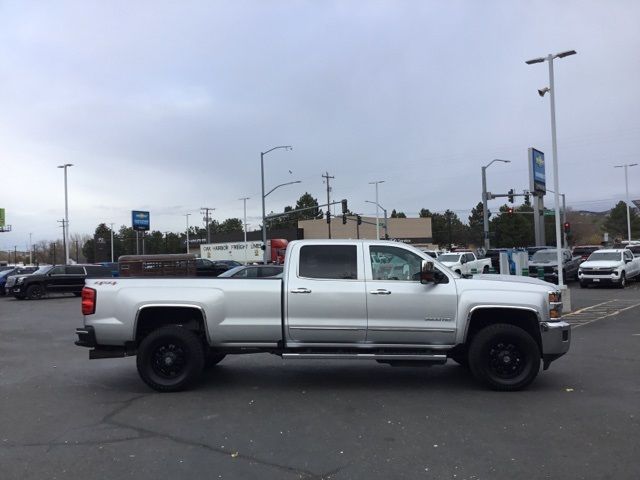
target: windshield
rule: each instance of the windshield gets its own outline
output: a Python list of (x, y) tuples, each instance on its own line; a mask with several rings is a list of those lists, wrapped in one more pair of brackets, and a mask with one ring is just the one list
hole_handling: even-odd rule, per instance
[(4, 277), (9, 275), (13, 270), (5, 270), (0, 272), (0, 278)]
[(557, 250), (540, 250), (533, 255), (531, 261), (536, 262), (553, 262), (557, 261)]
[(621, 253), (617, 252), (594, 252), (589, 256), (588, 261), (621, 261)]
[(458, 262), (460, 258), (460, 254), (445, 254), (438, 257), (438, 261), (443, 262)]

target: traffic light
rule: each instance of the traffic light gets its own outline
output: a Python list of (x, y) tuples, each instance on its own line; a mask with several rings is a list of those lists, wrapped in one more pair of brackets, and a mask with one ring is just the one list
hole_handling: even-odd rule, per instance
[(362, 223), (362, 217), (359, 215), (357, 215), (357, 225), (361, 225)]
[(342, 216), (342, 221), (343, 225), (347, 223), (347, 216), (348, 215), (344, 214)]
[(570, 234), (570, 222), (565, 222), (563, 226), (564, 226), (564, 233), (568, 234), (569, 232)]
[(514, 189), (510, 189), (508, 192), (508, 200), (510, 203), (514, 203)]
[(514, 213), (514, 211), (513, 207), (508, 207), (507, 212), (510, 215)]
[(530, 195), (527, 193), (524, 198), (524, 204), (527, 206), (531, 206), (531, 204)]
[(330, 213), (328, 210), (326, 213), (326, 221), (329, 225), (331, 222)]
[[(348, 200), (344, 199), (342, 200), (341, 201), (342, 211), (343, 215), (349, 212), (348, 211), (347, 201)], [(345, 222), (346, 224), (346, 221)]]

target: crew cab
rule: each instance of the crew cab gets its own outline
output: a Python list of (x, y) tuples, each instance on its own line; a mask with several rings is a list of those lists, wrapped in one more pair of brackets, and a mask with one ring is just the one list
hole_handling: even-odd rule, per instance
[(56, 265), (54, 266), (44, 266), (30, 274), (13, 276), (8, 279), (5, 289), (7, 294), (11, 294), (16, 298), (21, 300), (28, 299), (40, 299), (50, 293), (71, 293), (80, 297), (86, 278), (112, 277), (111, 269), (100, 265)]
[[(548, 248), (535, 252), (528, 264), (529, 275), (533, 277), (543, 277), (547, 281), (557, 283), (558, 279), (557, 249)], [(561, 249), (561, 254), (563, 277), (565, 283), (571, 279), (575, 280), (578, 276), (578, 268), (582, 260), (577, 256), (573, 256), (571, 250), (567, 249)]]
[(447, 358), (468, 366), (476, 379), (496, 390), (519, 390), (530, 384), (538, 374), (541, 362), (546, 371), (550, 363), (567, 352), (570, 344), (570, 325), (561, 320), (561, 294), (555, 286), (537, 279), (491, 275), (464, 278), (417, 249), (407, 245), (389, 241), (349, 240), (302, 240), (289, 243), (282, 279), (158, 278), (119, 278), (88, 280), (82, 294), (83, 327), (77, 329), (77, 345), (90, 348), (89, 359), (135, 356), (140, 378), (156, 391), (175, 391), (187, 388), (198, 379), (204, 367), (218, 364), (226, 355), (267, 352), (289, 360), (303, 359), (372, 360), (391, 365), (427, 366), (446, 363)]
[(438, 261), (452, 270), (457, 273), (463, 275), (478, 273), (488, 273), (492, 265), (490, 258), (478, 259), (474, 252), (449, 252), (439, 256)]
[(634, 256), (632, 252), (628, 249), (602, 249), (592, 253), (585, 262), (580, 265), (578, 276), (581, 288), (585, 288), (589, 285), (616, 285), (623, 289), (626, 285), (628, 280), (640, 277), (640, 258)]

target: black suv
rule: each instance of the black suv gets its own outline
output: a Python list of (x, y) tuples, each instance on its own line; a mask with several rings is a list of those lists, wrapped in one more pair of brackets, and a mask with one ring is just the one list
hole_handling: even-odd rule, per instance
[(6, 287), (7, 294), (12, 294), (18, 299), (39, 299), (50, 293), (72, 293), (77, 296), (80, 296), (86, 278), (108, 278), (112, 277), (111, 269), (98, 265), (58, 265), (42, 267), (35, 272), (29, 275), (19, 276), (15, 277), (15, 284)]

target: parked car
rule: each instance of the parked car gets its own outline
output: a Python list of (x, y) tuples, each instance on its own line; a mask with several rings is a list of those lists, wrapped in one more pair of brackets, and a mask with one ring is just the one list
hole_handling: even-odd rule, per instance
[(216, 277), (234, 267), (242, 266), (242, 264), (236, 261), (230, 260), (224, 260), (212, 261), (207, 259), (199, 258), (196, 261), (196, 276), (201, 276)]
[(437, 260), (444, 265), (448, 267), (455, 272), (459, 274), (488, 273), (492, 265), (492, 262), (490, 258), (478, 259), (475, 254), (475, 253), (467, 251), (468, 252), (452, 252), (439, 256)]
[(271, 278), (277, 276), (283, 272), (283, 266), (279, 265), (273, 265), (270, 264), (266, 265), (251, 265), (234, 267), (224, 272), (217, 277), (219, 278)]
[(26, 267), (13, 267), (6, 270), (0, 271), (0, 295), (5, 295), (5, 286), (9, 277), (14, 275), (18, 275), (29, 274), (34, 272), (39, 268), (34, 266), (30, 266)]
[(579, 256), (582, 262), (586, 261), (591, 254), (596, 251), (602, 249), (602, 247), (598, 245), (580, 245), (574, 247), (572, 251), (573, 256)]
[(440, 253), (438, 252), (440, 251), (425, 249), (420, 250), (422, 251), (431, 257), (435, 259), (437, 259)]
[[(544, 280), (554, 283), (558, 283), (557, 249), (544, 249), (536, 252), (529, 262), (529, 276), (541, 278), (540, 271), (542, 268)], [(570, 279), (577, 280), (578, 276), (578, 267), (581, 262), (581, 257), (574, 257), (569, 249), (561, 249), (563, 280), (567, 283)]]
[(86, 278), (112, 278), (112, 274), (109, 268), (99, 265), (58, 265), (52, 266), (42, 267), (32, 274), (24, 275), (12, 276), (15, 280), (15, 284), (6, 287), (6, 292), (11, 294), (18, 299), (41, 299), (49, 293), (71, 293), (77, 296), (80, 296)]
[(625, 287), (628, 280), (640, 278), (640, 257), (635, 257), (630, 249), (601, 249), (592, 253), (587, 260), (580, 265), (578, 275), (581, 287), (585, 288), (589, 285), (618, 285), (621, 289)]

